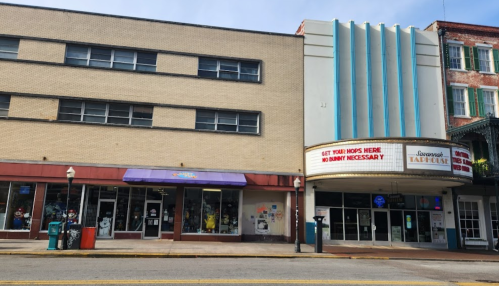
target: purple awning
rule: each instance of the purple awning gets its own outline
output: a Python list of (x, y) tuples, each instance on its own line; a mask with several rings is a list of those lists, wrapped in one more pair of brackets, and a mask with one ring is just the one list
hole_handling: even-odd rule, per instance
[(124, 182), (137, 183), (163, 183), (196, 184), (213, 185), (236, 186), (246, 186), (247, 183), (244, 174), (234, 173), (203, 172), (197, 171), (184, 171), (162, 170), (140, 169), (127, 169), (123, 179)]

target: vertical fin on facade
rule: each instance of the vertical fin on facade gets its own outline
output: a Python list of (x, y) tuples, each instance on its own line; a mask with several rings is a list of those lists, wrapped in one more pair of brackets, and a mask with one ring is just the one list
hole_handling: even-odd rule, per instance
[(339, 46), (339, 23), (338, 19), (333, 19), (333, 57), (334, 67), (333, 65), (334, 73), (334, 92), (333, 99), (334, 105), (333, 107), (335, 132), (334, 135), (334, 140), (341, 140), (341, 117), (340, 92), (340, 69)]
[(410, 26), (411, 50), (412, 77), (413, 90), (414, 108), (415, 130), (415, 137), (421, 137), (420, 117), (419, 104), (418, 82), (417, 69), (416, 45), (416, 32), (414, 27)]
[(395, 24), (396, 44), (397, 69), (398, 88), (399, 106), (400, 128), (400, 135), (401, 137), (405, 137), (405, 123), (404, 104), (403, 85), (402, 72), (401, 55), (400, 32), (400, 26), (399, 24)]
[(371, 45), (370, 32), (370, 23), (364, 21), (366, 34), (365, 33), (366, 43), (366, 69), (367, 91), (367, 98), (368, 126), (368, 137), (374, 137), (373, 122), (373, 109), (372, 96), (371, 61), (371, 50), (370, 43)]
[(383, 97), (384, 119), (384, 123), (385, 137), (390, 137), (389, 120), (388, 97), (387, 74), (386, 52), (385, 35), (385, 27), (384, 23), (380, 23), (380, 32), (381, 52), (381, 56), (382, 68), (381, 72), (382, 76), (382, 87)]
[(352, 138), (357, 138), (357, 116), (356, 87), (356, 73), (355, 66), (356, 62), (355, 57), (355, 24), (352, 19), (350, 22), (350, 52), (351, 74), (351, 90), (352, 112)]

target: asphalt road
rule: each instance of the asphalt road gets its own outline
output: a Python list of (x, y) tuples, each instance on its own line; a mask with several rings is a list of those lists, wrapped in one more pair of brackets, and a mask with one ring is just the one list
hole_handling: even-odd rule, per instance
[(214, 285), (220, 284), (231, 285), (267, 285), (284, 284), (305, 285), (309, 284), (348, 285), (494, 285), (499, 285), (499, 263), (491, 262), (451, 262), (388, 260), (312, 259), (271, 259), (249, 258), (137, 258), (71, 258), (49, 257), (7, 256), (0, 256), (0, 285), (177, 285), (181, 284)]

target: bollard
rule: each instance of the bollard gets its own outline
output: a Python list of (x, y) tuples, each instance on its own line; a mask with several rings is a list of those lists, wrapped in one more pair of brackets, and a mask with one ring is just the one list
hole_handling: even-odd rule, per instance
[(322, 253), (322, 222), (324, 218), (324, 216), (314, 216), (313, 219), (314, 219), (316, 223), (315, 244), (315, 253)]

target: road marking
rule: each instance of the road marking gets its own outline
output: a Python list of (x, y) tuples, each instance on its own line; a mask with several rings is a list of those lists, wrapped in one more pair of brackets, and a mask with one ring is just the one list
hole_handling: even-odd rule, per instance
[(490, 286), (495, 285), (499, 285), (499, 283), (465, 282), (443, 282), (421, 281), (385, 281), (363, 280), (287, 280), (265, 279), (191, 279), (181, 280), (175, 279), (173, 280), (25, 280), (27, 281), (0, 280), (0, 285), (87, 285), (99, 285), (118, 284), (122, 285), (137, 284), (328, 284), (332, 285), (336, 284), (351, 285), (449, 285), (472, 286), (478, 286), (485, 285)]

